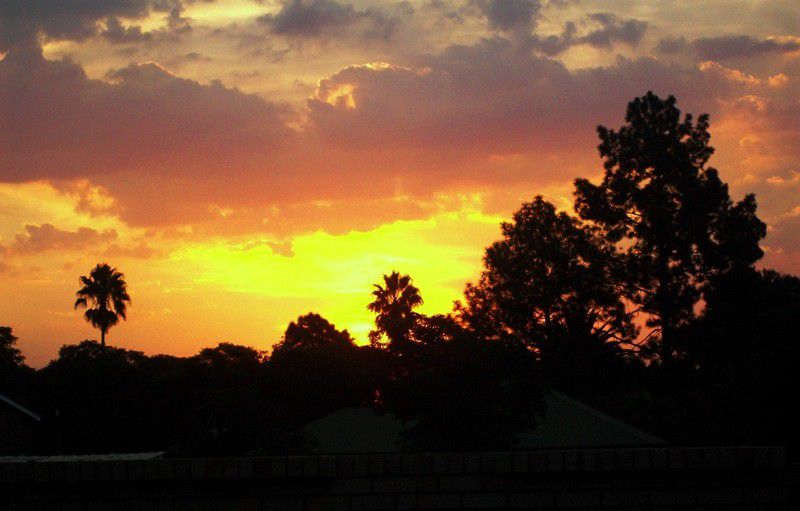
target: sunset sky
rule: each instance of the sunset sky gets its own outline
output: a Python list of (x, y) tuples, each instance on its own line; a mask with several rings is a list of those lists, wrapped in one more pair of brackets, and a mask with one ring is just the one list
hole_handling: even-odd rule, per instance
[(78, 277), (103, 260), (125, 272), (133, 300), (128, 321), (110, 330), (109, 343), (150, 353), (190, 354), (224, 340), (268, 349), (296, 316), (314, 310), (365, 342), (372, 318), (366, 308), (372, 283), (393, 269), (412, 275), (425, 300), (424, 313), (446, 312), (479, 270), (483, 248), (499, 235), (498, 224), (522, 202), (540, 193), (561, 208), (571, 210), (573, 178), (600, 176), (595, 125), (620, 126), (628, 100), (647, 91), (676, 96), (682, 111), (711, 114), (713, 164), (730, 185), (733, 198), (756, 192), (760, 216), (770, 225), (762, 265), (795, 273), (800, 269), (800, 1), (708, 0), (695, 1), (483, 0), (362, 1), (332, 0), (84, 0), (78, 1), (0, 0), (0, 325), (12, 326), (29, 364), (39, 367), (55, 356), (60, 345), (100, 336), (72, 308)]

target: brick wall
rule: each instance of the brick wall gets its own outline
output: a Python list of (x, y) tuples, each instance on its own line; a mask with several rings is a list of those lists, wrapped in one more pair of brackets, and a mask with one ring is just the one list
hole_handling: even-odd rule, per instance
[(783, 448), (655, 448), (473, 453), (399, 454), (221, 458), (136, 461), (0, 463), (0, 509), (129, 510), (261, 510), (508, 509), (613, 509), (624, 510), (664, 509), (799, 509), (797, 498), (798, 473), (787, 462)]

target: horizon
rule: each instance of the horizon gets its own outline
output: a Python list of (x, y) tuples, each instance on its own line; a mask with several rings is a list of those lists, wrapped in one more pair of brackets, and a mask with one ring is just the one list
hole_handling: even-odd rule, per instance
[(597, 183), (603, 174), (595, 126), (621, 127), (627, 102), (651, 90), (663, 97), (673, 94), (682, 113), (709, 114), (714, 166), (736, 200), (755, 192), (760, 216), (769, 228), (759, 266), (800, 274), (800, 34), (797, 2), (709, 1), (701, 7), (659, 2), (449, 2), (255, 2), (240, 0), (193, 3), (176, 1), (170, 10), (151, 1), (91, 6), (66, 15), (43, 7), (34, 17), (23, 8), (6, 24), (0, 19), (0, 253), (0, 325), (11, 325), (30, 366), (41, 367), (56, 356), (59, 346), (100, 337), (72, 306), (80, 277), (104, 260), (124, 273), (133, 299), (128, 318), (109, 331), (108, 344), (128, 349), (185, 356), (224, 341), (269, 350), (296, 317), (314, 311), (365, 344), (375, 316), (367, 308), (373, 283), (393, 269), (412, 276), (423, 296), (423, 314), (446, 313), (480, 271), (484, 249), (501, 236), (499, 227), (522, 203), (540, 195), (572, 214), (573, 180), (582, 176)]

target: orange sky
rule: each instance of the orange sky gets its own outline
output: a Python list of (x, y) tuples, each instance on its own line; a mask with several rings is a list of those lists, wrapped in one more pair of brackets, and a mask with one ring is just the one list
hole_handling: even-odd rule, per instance
[(733, 197), (754, 191), (769, 229), (764, 265), (800, 273), (800, 29), (800, 4), (793, 1), (707, 0), (702, 2), (425, 0), (408, 2), (324, 0), (191, 2), (178, 0), (86, 1), (65, 12), (42, 0), (10, 0), (0, 10), (0, 322), (13, 327), (29, 363), (38, 367), (53, 357), (60, 345), (98, 336), (71, 307), (78, 277), (103, 260), (125, 272), (134, 301), (127, 322), (111, 330), (110, 343), (151, 353), (190, 354), (223, 340), (266, 348), (278, 340), (288, 321), (315, 310), (364, 341), (372, 319), (366, 310), (371, 283), (392, 269), (412, 274), (426, 301), (423, 312), (445, 312), (479, 270), (482, 249), (499, 234), (498, 223), (523, 201), (539, 193), (569, 210), (572, 178), (600, 174), (595, 125), (621, 125), (626, 102), (650, 89), (660, 94), (675, 94), (684, 111), (711, 113), (715, 165), (730, 184)]

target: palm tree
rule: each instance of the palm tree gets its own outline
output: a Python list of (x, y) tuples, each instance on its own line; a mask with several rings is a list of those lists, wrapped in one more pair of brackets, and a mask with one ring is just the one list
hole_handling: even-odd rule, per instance
[(89, 277), (85, 276), (80, 277), (81, 288), (76, 293), (77, 298), (74, 305), (75, 310), (80, 306), (87, 308), (84, 314), (85, 320), (101, 330), (101, 346), (105, 348), (105, 337), (108, 330), (119, 322), (119, 317), (126, 321), (126, 310), (131, 301), (124, 278), (124, 274), (102, 262), (91, 270)]
[(411, 284), (411, 276), (400, 274), (394, 270), (390, 275), (383, 274), (384, 285), (374, 284), (375, 289), (372, 293), (374, 300), (368, 305), (368, 309), (377, 315), (375, 321), (376, 329), (370, 332), (370, 338), (373, 344), (377, 344), (381, 336), (385, 334), (389, 339), (389, 348), (400, 352), (407, 340), (409, 331), (416, 321), (417, 314), (412, 310), (423, 303), (419, 289)]

